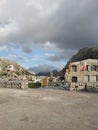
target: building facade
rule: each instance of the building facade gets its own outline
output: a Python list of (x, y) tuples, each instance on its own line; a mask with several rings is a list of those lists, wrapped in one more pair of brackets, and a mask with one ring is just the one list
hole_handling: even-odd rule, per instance
[(77, 83), (75, 82), (81, 83), (94, 82), (98, 82), (98, 60), (96, 59), (89, 59), (85, 60), (76, 62), (73, 62), (69, 64), (69, 68), (66, 70), (65, 77), (66, 80), (71, 83), (73, 82)]

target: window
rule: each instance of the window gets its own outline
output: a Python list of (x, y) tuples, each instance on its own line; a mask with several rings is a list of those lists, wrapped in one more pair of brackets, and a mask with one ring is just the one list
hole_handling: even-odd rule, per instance
[(77, 77), (72, 77), (72, 82), (77, 82)]
[(86, 66), (86, 71), (90, 71), (91, 70), (91, 66), (89, 65)]
[(90, 82), (91, 81), (92, 82), (96, 82), (97, 80), (97, 76), (93, 76), (95, 75), (91, 76)]
[(92, 65), (91, 68), (92, 71), (96, 71), (96, 65)]
[(84, 82), (89, 82), (89, 76), (87, 75), (85, 76), (84, 77)]
[(96, 70), (98, 73), (98, 65), (96, 65)]
[(75, 72), (77, 72), (77, 66), (75, 65), (72, 66), (72, 71)]
[(96, 77), (96, 81), (98, 82), (98, 74)]

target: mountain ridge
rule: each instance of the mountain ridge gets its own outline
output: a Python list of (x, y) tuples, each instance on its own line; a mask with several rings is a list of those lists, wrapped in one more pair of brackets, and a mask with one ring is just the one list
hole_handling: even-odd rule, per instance
[[(50, 76), (50, 71), (46, 71), (48, 72), (40, 72), (37, 74), (35, 75), (38, 76)], [(52, 70), (53, 74), (53, 76), (58, 76), (58, 71), (56, 70)]]

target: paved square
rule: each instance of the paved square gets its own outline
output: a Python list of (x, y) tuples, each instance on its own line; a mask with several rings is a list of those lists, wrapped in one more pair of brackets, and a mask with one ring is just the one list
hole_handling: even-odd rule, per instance
[(89, 93), (77, 92), (73, 92), (62, 90), (41, 89), (30, 89), (24, 90), (12, 89), (0, 88), (0, 130), (98, 130), (98, 93)]

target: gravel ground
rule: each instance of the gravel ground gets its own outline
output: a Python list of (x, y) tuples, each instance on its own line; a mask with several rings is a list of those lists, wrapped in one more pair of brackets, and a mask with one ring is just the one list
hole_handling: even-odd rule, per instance
[(34, 89), (22, 90), (14, 89), (0, 88), (0, 130), (98, 130), (98, 93), (89, 93), (77, 92), (73, 92), (62, 90), (42, 89)]

